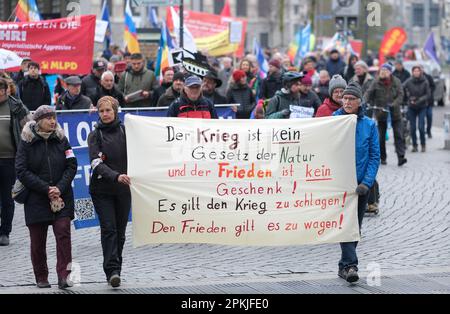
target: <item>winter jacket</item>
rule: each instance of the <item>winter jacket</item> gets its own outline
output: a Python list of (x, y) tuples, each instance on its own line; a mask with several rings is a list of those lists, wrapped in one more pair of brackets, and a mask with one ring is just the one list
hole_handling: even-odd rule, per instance
[(391, 74), (396, 77), (400, 80), (402, 84), (406, 82), (411, 76), (410, 72), (405, 69), (404, 69), (401, 71), (396, 70)]
[(96, 99), (97, 89), (100, 85), (100, 80), (102, 80), (93, 74), (91, 74), (83, 78), (81, 88), (81, 94), (90, 98), (92, 103), (95, 104)]
[[(369, 88), (373, 82), (374, 80), (373, 76), (368, 73), (366, 73), (363, 78), (356, 75), (352, 78), (350, 82), (352, 81), (356, 82), (361, 86), (363, 95), (364, 95)], [(362, 78), (362, 82), (361, 80)]]
[[(372, 106), (382, 107), (390, 110), (392, 120), (397, 121), (401, 119), (401, 106), (403, 102), (403, 98), (404, 94), (403, 88), (399, 79), (391, 75), (391, 80), (389, 84), (386, 85), (384, 81), (379, 78), (375, 79), (368, 89), (364, 95), (364, 100)], [(376, 115), (377, 121), (387, 121), (388, 115), (387, 113), (377, 109)]]
[(96, 92), (94, 106), (97, 106), (98, 102), (101, 98), (106, 96), (110, 96), (114, 98), (118, 101), (120, 106), (122, 107), (125, 105), (125, 101), (124, 96), (120, 90), (115, 86), (110, 90), (105, 89), (103, 86), (98, 86)]
[[(380, 154), (379, 137), (377, 128), (375, 122), (366, 116), (362, 107), (361, 106), (358, 115), (356, 129), (356, 137), (355, 142), (356, 146), (355, 150), (356, 156), (356, 162), (357, 184), (363, 184), (370, 188), (372, 187), (376, 178), (380, 162)], [(346, 115), (347, 113), (341, 108), (332, 115), (335, 116)]]
[(181, 96), (176, 99), (170, 106), (168, 110), (167, 117), (191, 118), (212, 119), (218, 119), (218, 116), (214, 106), (211, 101), (202, 96), (200, 99), (194, 102), (187, 98), (186, 93), (182, 92)]
[(436, 89), (436, 85), (432, 76), (426, 73), (424, 73), (425, 78), (427, 79), (430, 87), (431, 95), (430, 93), (430, 98), (428, 102), (428, 106), (432, 107), (434, 104), (434, 94)]
[(218, 93), (216, 89), (212, 94), (208, 94), (204, 92), (203, 91), (203, 96), (209, 100), (215, 105), (222, 105), (227, 104), (227, 98)]
[(56, 110), (79, 110), (90, 109), (92, 104), (91, 99), (81, 94), (81, 93), (76, 96), (72, 99), (70, 99), (68, 90), (58, 99), (56, 106)]
[(290, 110), (290, 106), (301, 106), (300, 101), (300, 96), (295, 96), (285, 89), (281, 89), (283, 90), (277, 92), (274, 97), (270, 100), (267, 106), (265, 115), (266, 119), (287, 119), (290, 117), (283, 114), (282, 110)]
[[(119, 82), (119, 90), (123, 93), (125, 97), (130, 94), (140, 90), (144, 91), (151, 92), (158, 87), (158, 83), (155, 76), (154, 72), (145, 68), (144, 68), (139, 72), (135, 72), (131, 70), (124, 73)], [(138, 100), (127, 104), (123, 107), (148, 107), (151, 105), (151, 94), (150, 98)]]
[(44, 78), (40, 76), (36, 79), (34, 79), (29, 76), (27, 76), (20, 82), (19, 86), (18, 91), (20, 98), (27, 108), (31, 111), (35, 111), (39, 107), (43, 105), (51, 106), (51, 97), (49, 87), (47, 83)]
[(162, 83), (158, 88), (154, 90), (152, 97), (151, 103), (151, 107), (156, 107), (159, 100), (173, 84), (172, 82), (168, 83)]
[(17, 150), (21, 141), (21, 136), (22, 130), (26, 123), (31, 119), (31, 115), (26, 107), (20, 100), (13, 97), (9, 96), (7, 100), (10, 110), (11, 122), (10, 120), (11, 130), (11, 138), (16, 150)]
[(172, 87), (168, 89), (164, 95), (160, 97), (156, 106), (157, 107), (169, 107), (180, 95), (180, 93), (176, 92)]
[(267, 78), (263, 80), (261, 86), (259, 96), (260, 99), (269, 99), (273, 97), (277, 91), (281, 90), (282, 86), (283, 87), (281, 74), (278, 72), (268, 76)]
[(326, 64), (326, 69), (331, 77), (332, 77), (337, 74), (343, 76), (346, 65), (344, 61), (343, 61), (339, 58), (340, 59), (336, 60), (329, 59)]
[[(407, 103), (410, 108), (415, 109), (422, 109), (427, 107), (430, 98), (431, 92), (430, 87), (428, 81), (424, 75), (418, 78), (412, 77), (407, 80), (404, 84), (404, 89)], [(411, 100), (415, 99), (415, 104), (411, 104)]]
[(316, 113), (321, 104), (320, 100), (316, 93), (312, 91), (310, 91), (306, 94), (304, 94), (300, 92), (300, 106), (301, 106), (309, 108), (314, 108), (314, 113)]
[(89, 154), (92, 172), (89, 189), (91, 194), (101, 194), (114, 195), (124, 193), (130, 193), (129, 187), (118, 182), (119, 175), (123, 174), (127, 174), (127, 157), (125, 129), (120, 120), (117, 120), (110, 124), (103, 124), (100, 120), (97, 124), (94, 131), (89, 134), (88, 138)]
[[(77, 172), (77, 161), (63, 130), (59, 124), (56, 130), (47, 141), (37, 134), (35, 129), (36, 125), (36, 121), (30, 121), (25, 126), (22, 132), (22, 139), (16, 157), (16, 166), (17, 177), (24, 186), (29, 189), (29, 195), (24, 205), (25, 213), (25, 220), (27, 226), (38, 223), (51, 222), (64, 217), (74, 218), (74, 198), (71, 184)], [(50, 186), (56, 186), (60, 190), (65, 206), (59, 213), (52, 213), (48, 193)]]
[(251, 88), (247, 85), (243, 85), (232, 83), (227, 93), (227, 102), (230, 104), (240, 104), (237, 111), (236, 116), (237, 119), (249, 119), (252, 112), (256, 104), (255, 97)]
[(323, 84), (319, 82), (315, 85), (313, 85), (313, 90), (315, 91), (322, 103), (328, 98), (330, 97), (329, 92), (329, 81), (324, 84)]
[(327, 98), (322, 105), (318, 109), (315, 117), (325, 117), (332, 116), (334, 112), (341, 108), (342, 107), (340, 104), (336, 103), (332, 100), (329, 98)]

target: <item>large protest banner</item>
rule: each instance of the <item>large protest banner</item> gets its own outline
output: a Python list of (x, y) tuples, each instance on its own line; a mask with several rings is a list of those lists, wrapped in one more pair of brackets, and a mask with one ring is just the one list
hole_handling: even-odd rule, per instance
[[(133, 240), (134, 247), (159, 243), (206, 243), (232, 245), (290, 245), (359, 241), (359, 230), (357, 218), (357, 208), (355, 156), (355, 138), (356, 116), (332, 117), (316, 119), (267, 120), (241, 121), (232, 120), (224, 121), (169, 119), (159, 119), (126, 115), (125, 122), (127, 131), (128, 171), (132, 181)], [(152, 134), (150, 140), (146, 134)]]
[[(91, 70), (94, 50), (94, 40), (96, 21), (96, 15), (88, 15), (69, 18), (31, 22), (12, 23), (4, 22), (0, 22), (0, 48), (16, 52), (21, 58), (28, 57), (34, 61), (40, 63), (42, 72), (48, 74), (89, 74)], [(11, 72), (19, 69), (7, 69)]]
[[(95, 112), (91, 113), (85, 112), (75, 112), (65, 111), (63, 112), (58, 112), (58, 122), (62, 127), (72, 147), (78, 163), (77, 173), (73, 181), (72, 186), (74, 190), (75, 206), (75, 216), (74, 225), (76, 229), (88, 228), (98, 226), (99, 222), (95, 212), (89, 192), (89, 188), (91, 168), (88, 151), (88, 143), (87, 141), (89, 133), (93, 131), (94, 127), (98, 120), (98, 114)], [(123, 122), (124, 116), (127, 112), (134, 115), (157, 117), (166, 117), (167, 113), (167, 108), (150, 109), (143, 108), (139, 110), (135, 109), (125, 110), (119, 113), (120, 118)], [(220, 118), (225, 119), (235, 119), (235, 114), (230, 106), (223, 105), (216, 108)]]

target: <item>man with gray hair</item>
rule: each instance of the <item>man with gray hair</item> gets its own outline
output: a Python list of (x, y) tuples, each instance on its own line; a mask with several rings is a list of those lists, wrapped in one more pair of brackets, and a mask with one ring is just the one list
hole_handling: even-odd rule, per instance
[(358, 83), (361, 86), (363, 95), (364, 95), (366, 91), (367, 91), (374, 80), (374, 78), (369, 72), (369, 68), (367, 64), (364, 61), (360, 60), (355, 63), (354, 67), (355, 71), (355, 75), (350, 79), (350, 81), (354, 81)]
[(232, 59), (229, 57), (225, 57), (221, 59), (222, 70), (219, 71), (218, 76), (218, 77), (223, 83), (221, 87), (216, 90), (223, 96), (225, 96), (228, 89), (229, 83), (233, 72), (232, 63)]
[(78, 76), (71, 76), (65, 79), (65, 83), (67, 84), (67, 91), (61, 96), (59, 98), (56, 104), (56, 110), (79, 110), (90, 109), (92, 106), (92, 102), (90, 98), (86, 96), (82, 95), (81, 91), (82, 81)]
[(98, 102), (102, 97), (106, 96), (110, 96), (114, 98), (118, 101), (120, 106), (123, 106), (125, 103), (124, 97), (122, 93), (117, 87), (115, 84), (115, 78), (114, 74), (110, 71), (106, 71), (106, 72), (102, 74), (101, 80), (100, 82), (100, 86), (97, 87), (94, 104), (96, 107)]

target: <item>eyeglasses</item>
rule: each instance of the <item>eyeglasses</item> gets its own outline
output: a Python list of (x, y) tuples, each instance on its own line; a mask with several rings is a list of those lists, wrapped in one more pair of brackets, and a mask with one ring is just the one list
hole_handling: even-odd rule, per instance
[(343, 95), (344, 91), (343, 90), (339, 91), (341, 90), (335, 90), (334, 89), (333, 94), (339, 95)]
[(353, 102), (357, 100), (359, 98), (353, 97), (343, 97), (343, 101), (352, 101)]

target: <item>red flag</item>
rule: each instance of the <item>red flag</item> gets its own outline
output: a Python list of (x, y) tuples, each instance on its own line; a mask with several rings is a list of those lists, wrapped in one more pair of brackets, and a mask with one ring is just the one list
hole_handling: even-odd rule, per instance
[(395, 27), (386, 32), (383, 40), (380, 47), (379, 53), (379, 57), (380, 65), (384, 63), (386, 56), (395, 55), (399, 52), (402, 47), (407, 40), (407, 35), (404, 29), (399, 27)]
[(226, 0), (224, 6), (224, 7), (220, 15), (223, 17), (231, 17), (231, 10), (229, 0)]

